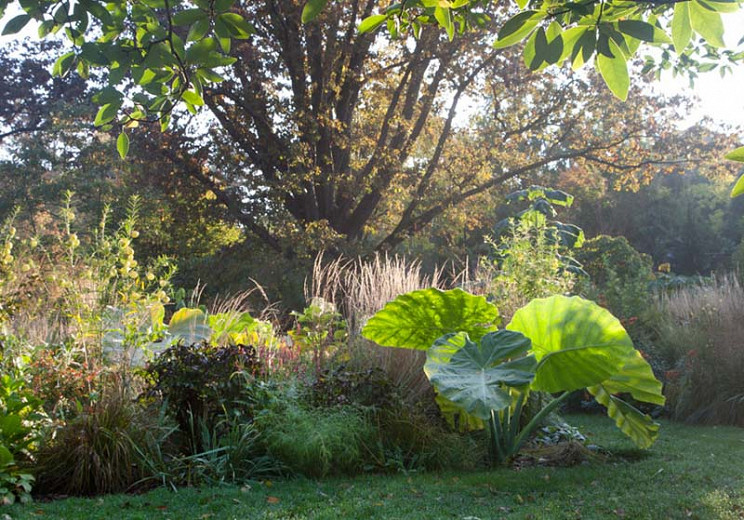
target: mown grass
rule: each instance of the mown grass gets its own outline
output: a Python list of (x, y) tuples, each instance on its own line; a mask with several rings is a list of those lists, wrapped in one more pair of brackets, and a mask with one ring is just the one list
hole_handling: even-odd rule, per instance
[(521, 470), (505, 469), (467, 473), (434, 473), (360, 476), (356, 478), (315, 481), (302, 479), (278, 482), (256, 482), (244, 487), (223, 487), (180, 490), (176, 492), (160, 489), (141, 495), (121, 495), (87, 499), (70, 499), (0, 508), (0, 518), (13, 520), (47, 518), (70, 519), (334, 519), (568, 519), (620, 518), (635, 519), (744, 519), (744, 430), (731, 427), (701, 427), (664, 423), (659, 441), (647, 453), (635, 450), (605, 417), (570, 417), (570, 422), (581, 427), (591, 441), (612, 451), (615, 455), (607, 463), (596, 462), (569, 468), (534, 467)]

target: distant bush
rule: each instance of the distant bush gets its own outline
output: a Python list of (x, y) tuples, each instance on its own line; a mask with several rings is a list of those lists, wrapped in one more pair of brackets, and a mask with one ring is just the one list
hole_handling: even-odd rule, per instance
[(604, 306), (628, 325), (628, 320), (635, 321), (644, 313), (651, 303), (649, 283), (653, 278), (653, 261), (651, 257), (635, 250), (625, 238), (600, 235), (585, 242), (582, 248), (576, 251), (576, 258), (581, 264), (589, 276), (590, 285), (585, 292), (593, 299)]

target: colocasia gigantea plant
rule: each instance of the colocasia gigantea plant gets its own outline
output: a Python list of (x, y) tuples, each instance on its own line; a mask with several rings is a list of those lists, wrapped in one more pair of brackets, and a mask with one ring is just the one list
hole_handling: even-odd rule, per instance
[[(603, 405), (618, 427), (640, 448), (649, 448), (658, 436), (659, 424), (616, 395), (629, 393), (635, 400), (661, 405), (665, 404), (660, 384), (619, 321), (606, 310), (591, 302), (578, 297), (555, 296), (534, 300), (517, 311), (505, 330), (497, 330), (498, 310), (482, 297), (471, 295), (459, 289), (444, 291), (431, 288), (400, 295), (370, 319), (362, 332), (363, 336), (383, 346), (427, 350), (427, 359), (424, 370), (438, 394), (438, 402), (443, 413), (463, 427), (481, 427), (488, 424), (491, 452), (496, 463), (506, 462), (514, 456), (544, 418), (573, 391), (585, 388)], [(523, 407), (530, 391), (543, 391), (557, 396), (524, 425), (521, 419)]]

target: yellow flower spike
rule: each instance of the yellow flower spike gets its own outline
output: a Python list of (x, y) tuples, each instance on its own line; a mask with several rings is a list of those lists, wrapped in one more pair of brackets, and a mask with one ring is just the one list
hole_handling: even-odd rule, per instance
[(155, 279), (155, 275), (153, 273), (149, 272), (146, 275), (146, 279), (149, 281), (153, 281)]
[(139, 231), (135, 230), (132, 230), (130, 233), (130, 237), (133, 238), (138, 238), (140, 234)]

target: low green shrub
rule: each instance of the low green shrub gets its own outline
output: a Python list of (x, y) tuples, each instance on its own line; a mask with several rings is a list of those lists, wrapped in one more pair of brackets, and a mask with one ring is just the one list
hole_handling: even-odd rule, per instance
[(422, 404), (415, 405), (403, 398), (402, 393), (381, 368), (354, 370), (344, 365), (323, 372), (310, 388), (310, 403), (317, 408), (350, 407), (359, 410), (374, 428), (374, 441), (366, 446), (368, 459), (364, 469), (376, 471), (409, 471), (423, 469), (446, 469), (476, 467), (481, 456), (471, 438), (452, 431), (438, 414), (427, 414), (427, 407)]
[(332, 474), (349, 474), (361, 471), (368, 465), (368, 447), (374, 444), (376, 435), (375, 428), (366, 415), (357, 408), (350, 406), (339, 406), (328, 408), (312, 408), (304, 404), (298, 399), (285, 395), (278, 399), (269, 407), (257, 414), (255, 423), (268, 454), (283, 463), (290, 471), (308, 476), (317, 477)]
[(193, 454), (205, 450), (201, 437), (195, 433), (193, 426), (196, 422), (212, 429), (221, 421), (225, 414), (242, 416), (242, 420), (248, 422), (251, 418), (250, 406), (252, 381), (261, 368), (254, 347), (241, 345), (215, 346), (205, 342), (188, 345), (179, 343), (167, 349), (149, 364), (145, 370), (150, 383), (144, 394), (148, 397), (162, 399), (169, 411), (176, 420), (181, 432), (186, 435)]
[(654, 278), (652, 268), (653, 262), (650, 256), (640, 253), (632, 247), (625, 237), (615, 237), (600, 235), (585, 242), (582, 248), (576, 251), (576, 257), (590, 277), (584, 291), (589, 297), (608, 309), (623, 322), (633, 336), (633, 326), (646, 311), (651, 304), (649, 284)]
[(32, 452), (39, 437), (39, 429), (45, 418), (41, 408), (41, 401), (34, 396), (26, 386), (21, 370), (11, 370), (0, 376), (0, 504), (10, 504), (17, 500), (24, 502), (30, 501), (34, 478), (26, 468), (34, 461)]

